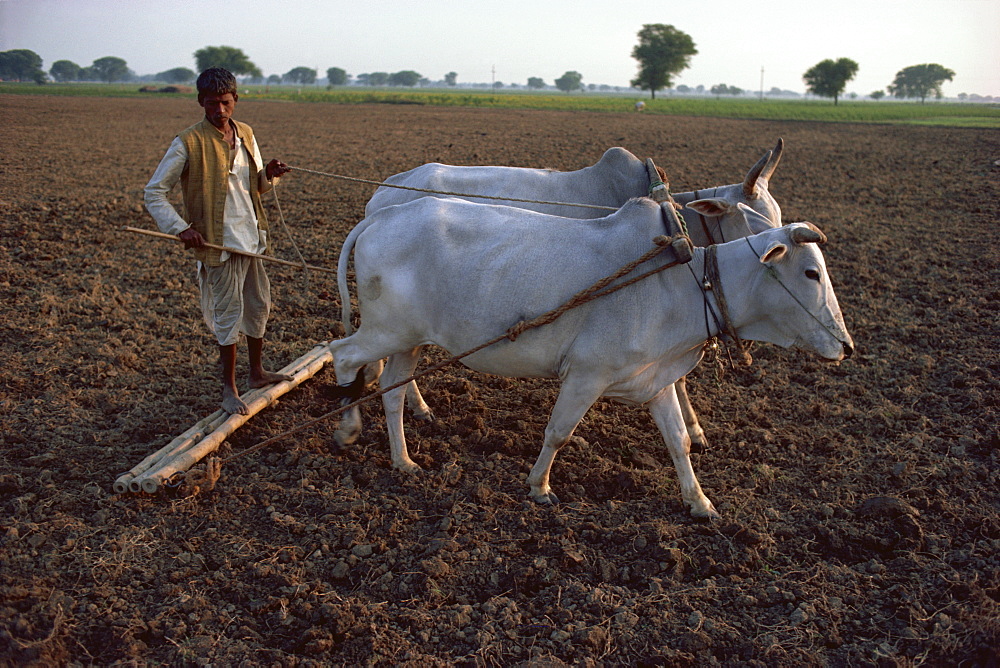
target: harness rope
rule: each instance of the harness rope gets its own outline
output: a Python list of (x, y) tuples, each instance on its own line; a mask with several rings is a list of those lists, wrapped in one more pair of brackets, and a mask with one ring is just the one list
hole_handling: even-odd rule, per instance
[(617, 207), (597, 205), (547, 201), (483, 195), (442, 191), (404, 186), (372, 180), (340, 175), (289, 165), (292, 170), (353, 182), (413, 191), (459, 197), (482, 199), (488, 199), (537, 204), (578, 207), (612, 211), (618, 211)]

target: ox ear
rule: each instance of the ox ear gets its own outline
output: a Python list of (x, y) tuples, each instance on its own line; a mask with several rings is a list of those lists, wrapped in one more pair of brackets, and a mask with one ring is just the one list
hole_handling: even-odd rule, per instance
[(777, 227), (772, 221), (749, 206), (741, 202), (737, 205), (745, 220), (748, 227), (752, 234), (757, 234), (766, 230)]
[(822, 244), (826, 243), (827, 239), (826, 235), (814, 225), (808, 222), (803, 222), (793, 226), (790, 230), (790, 234), (792, 241), (798, 244), (813, 243)]
[(770, 241), (766, 249), (760, 257), (760, 262), (766, 265), (770, 265), (780, 261), (786, 256), (789, 247), (779, 237)]
[(687, 204), (686, 208), (691, 209), (703, 215), (711, 217), (719, 217), (728, 214), (735, 210), (734, 205), (726, 199), (720, 198), (707, 198), (693, 201)]

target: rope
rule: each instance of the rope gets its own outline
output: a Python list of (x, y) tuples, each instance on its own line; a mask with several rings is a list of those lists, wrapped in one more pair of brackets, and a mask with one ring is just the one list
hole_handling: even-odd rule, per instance
[(520, 321), (505, 332), (469, 350), (441, 361), (394, 384), (303, 423), (258, 443), (223, 460), (224, 465), (237, 459), (262, 449), (268, 445), (383, 395), (506, 339), (512, 341), (525, 332), (552, 322), (569, 310), (627, 287), (649, 276), (680, 264), (678, 260), (666, 263), (626, 281), (609, 287), (612, 282), (659, 255), (675, 239), (661, 235), (652, 239), (655, 247), (636, 260), (625, 265), (611, 275), (601, 279), (589, 287), (579, 292), (559, 307), (528, 321)]
[(274, 201), (277, 209), (280, 222), (294, 249), (301, 262), (304, 273), (304, 290), (308, 292), (310, 279), (308, 271), (308, 266), (284, 218), (277, 192), (277, 187), (272, 187), (271, 191), (273, 195)]
[(706, 247), (705, 265), (704, 269), (707, 281), (715, 295), (723, 321), (723, 329), (732, 340), (742, 363), (749, 367), (752, 363), (752, 359), (743, 342), (738, 336), (735, 328), (732, 324), (726, 299), (722, 287), (722, 283), (717, 260), (717, 244)]
[(537, 204), (578, 207), (612, 211), (617, 211), (618, 207), (613, 207), (597, 205), (572, 203), (547, 201), (483, 195), (442, 191), (404, 186), (377, 181), (340, 175), (299, 167), (289, 166), (293, 170), (353, 182), (393, 188), (412, 191), (466, 198), (488, 199)]

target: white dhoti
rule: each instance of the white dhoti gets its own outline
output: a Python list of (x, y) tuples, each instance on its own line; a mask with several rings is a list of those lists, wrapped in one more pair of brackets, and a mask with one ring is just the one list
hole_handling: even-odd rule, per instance
[(271, 306), (269, 281), (261, 259), (232, 254), (220, 267), (209, 267), (200, 262), (198, 266), (198, 278), (203, 316), (208, 327), (216, 337), (219, 345), (235, 345), (241, 333), (252, 338), (263, 338)]

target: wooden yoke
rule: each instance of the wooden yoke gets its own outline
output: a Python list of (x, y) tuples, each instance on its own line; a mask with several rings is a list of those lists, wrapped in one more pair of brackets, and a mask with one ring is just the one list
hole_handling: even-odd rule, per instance
[(667, 235), (673, 239), (671, 246), (678, 260), (682, 263), (689, 263), (693, 256), (692, 245), (685, 226), (677, 213), (677, 205), (670, 194), (665, 173), (655, 166), (651, 158), (647, 158), (646, 163), (647, 174), (650, 180), (649, 197), (659, 203)]

